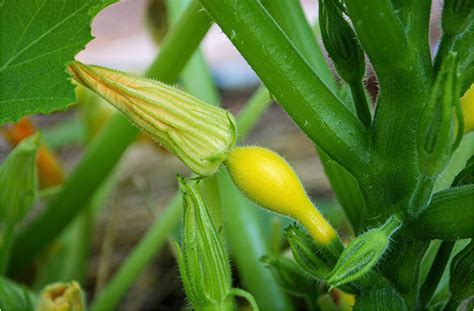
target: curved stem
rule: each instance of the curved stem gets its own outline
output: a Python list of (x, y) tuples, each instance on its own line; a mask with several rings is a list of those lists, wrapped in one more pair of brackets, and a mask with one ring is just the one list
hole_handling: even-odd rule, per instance
[(229, 293), (229, 295), (231, 295), (241, 297), (247, 300), (254, 311), (259, 311), (258, 305), (257, 304), (255, 300), (251, 294), (241, 289), (236, 288), (232, 288)]

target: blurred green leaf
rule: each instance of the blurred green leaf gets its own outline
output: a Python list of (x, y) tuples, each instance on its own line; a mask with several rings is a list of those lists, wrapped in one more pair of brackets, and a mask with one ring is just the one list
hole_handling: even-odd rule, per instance
[(34, 310), (34, 302), (36, 298), (25, 288), (5, 278), (0, 277), (0, 309), (8, 311), (11, 310), (31, 311)]

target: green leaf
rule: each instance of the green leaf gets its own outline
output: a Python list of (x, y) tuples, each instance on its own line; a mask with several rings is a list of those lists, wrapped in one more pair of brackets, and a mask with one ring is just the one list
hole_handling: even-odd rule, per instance
[(48, 113), (54, 110), (62, 109), (75, 101), (74, 87), (69, 81), (69, 77), (66, 71), (67, 63), (73, 60), (74, 56), (92, 39), (90, 23), (95, 15), (103, 8), (117, 0), (58, 0), (54, 1), (44, 0), (33, 1), (27, 0), (5, 0), (0, 2), (0, 29), (6, 30), (0, 33), (0, 124), (10, 121), (15, 121), (25, 115), (35, 113)]

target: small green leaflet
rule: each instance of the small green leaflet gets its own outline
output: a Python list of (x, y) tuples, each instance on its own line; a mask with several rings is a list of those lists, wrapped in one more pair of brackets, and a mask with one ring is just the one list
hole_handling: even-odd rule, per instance
[(10, 121), (16, 121), (23, 116), (35, 113), (48, 113), (54, 110), (63, 109), (75, 101), (74, 88), (66, 71), (67, 65), (74, 57), (92, 38), (90, 25), (94, 16), (103, 8), (118, 0), (0, 0), (0, 124)]

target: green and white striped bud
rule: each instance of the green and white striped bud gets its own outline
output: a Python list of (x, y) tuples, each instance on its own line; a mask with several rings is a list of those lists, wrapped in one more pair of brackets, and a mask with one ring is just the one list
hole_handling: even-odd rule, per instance
[(352, 97), (356, 110), (357, 115), (363, 124), (368, 127), (371, 123), (371, 114), (362, 82), (365, 72), (365, 60), (363, 51), (356, 36), (355, 32), (343, 15), (344, 5), (338, 0), (319, 0), (319, 21), (322, 40), (329, 54), (340, 77), (350, 86)]
[(3, 223), (9, 226), (12, 226), (21, 220), (34, 204), (37, 187), (36, 158), (37, 150), (39, 146), (39, 133), (21, 141), (16, 147), (8, 156), (4, 163), (0, 167), (0, 224)]
[(181, 248), (177, 243), (176, 246), (180, 273), (186, 295), (193, 306), (195, 310), (230, 310), (232, 307), (232, 301), (227, 298), (231, 291), (231, 276), (230, 267), (227, 254), (222, 241), (212, 221), (201, 193), (198, 188), (198, 185), (194, 186), (190, 185), (184, 178), (178, 178), (184, 203), (184, 216), (182, 240)]
[[(418, 164), (423, 175), (434, 177), (443, 171), (452, 153), (453, 145), (457, 144), (458, 139), (454, 139), (455, 120), (454, 116), (460, 106), (459, 81), (457, 71), (457, 57), (451, 54), (443, 64), (436, 80), (432, 91), (432, 95), (426, 106), (420, 122), (418, 134)], [(462, 125), (462, 118), (458, 120), (458, 131), (463, 132)]]
[(186, 93), (165, 84), (126, 73), (101, 67), (84, 65), (78, 62), (72, 62), (68, 69), (72, 73), (74, 81), (92, 90), (104, 98), (111, 104), (120, 111), (136, 126), (173, 153), (196, 174), (206, 176), (214, 174), (235, 144), (236, 138), (236, 131), (234, 118), (228, 111), (208, 104)]
[(438, 175), (444, 170), (453, 152), (459, 143), (463, 135), (463, 121), (462, 112), (460, 106), (460, 99), (459, 78), (457, 72), (457, 56), (451, 53), (443, 63), (432, 90), (432, 95), (425, 108), (419, 126), (417, 141), (417, 149), (418, 163), (421, 173), (407, 207), (408, 214), (414, 218), (418, 216), (429, 204), (432, 195), (434, 184)]
[(357, 280), (361, 278), (371, 271), (374, 266), (378, 263), (389, 246), (391, 236), (401, 227), (402, 223), (400, 219), (396, 216), (391, 216), (381, 227), (371, 230), (352, 240), (342, 253), (334, 268), (331, 272), (328, 278), (328, 284), (333, 287), (337, 287)]
[(356, 35), (349, 23), (344, 19), (339, 0), (321, 0), (319, 3), (319, 21), (321, 32), (321, 36), (324, 44), (335, 66), (338, 73), (345, 82), (351, 83), (356, 81), (359, 82), (363, 77), (365, 73), (365, 61), (363, 52)]
[(43, 289), (39, 298), (38, 304), (35, 311), (86, 311), (84, 296), (79, 284), (74, 281), (69, 283), (56, 283), (48, 285)]

